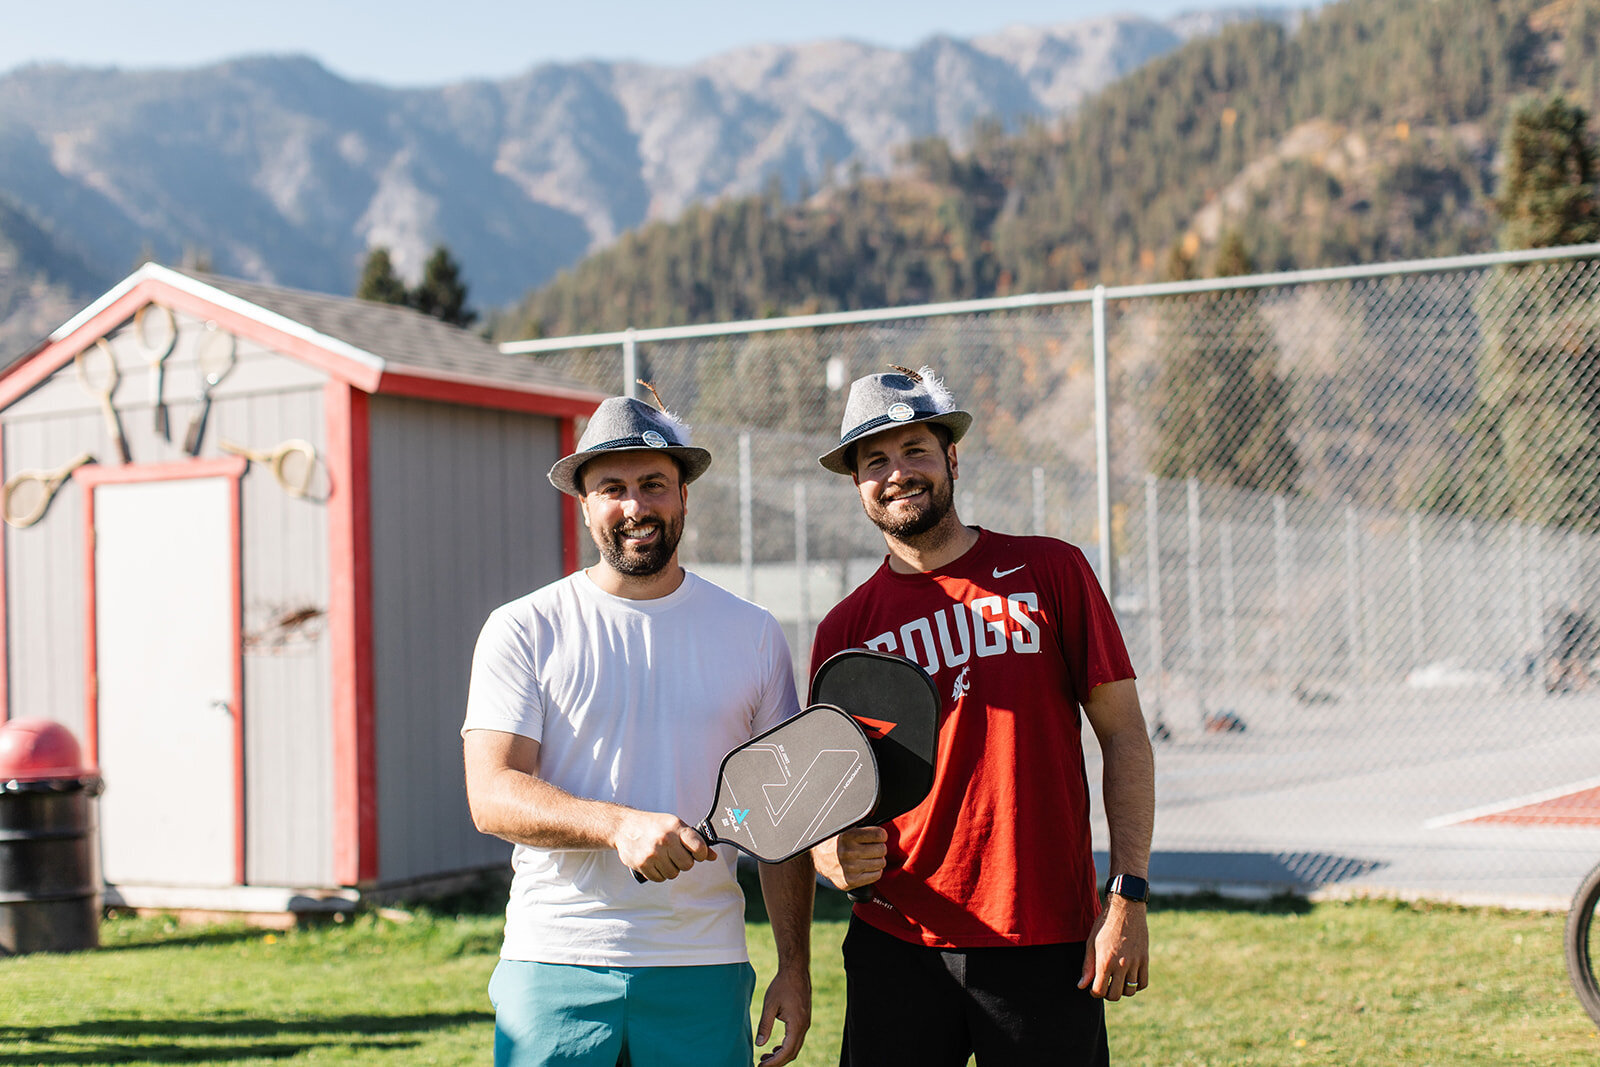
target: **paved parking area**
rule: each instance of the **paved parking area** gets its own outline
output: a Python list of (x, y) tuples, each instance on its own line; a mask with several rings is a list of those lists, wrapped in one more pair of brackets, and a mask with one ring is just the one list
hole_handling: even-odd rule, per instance
[[(1171, 736), (1157, 743), (1157, 819), (1151, 878), (1158, 892), (1213, 890), (1239, 895), (1266, 895), (1287, 891), (1319, 896), (1375, 895), (1530, 908), (1565, 909), (1581, 878), (1600, 858), (1600, 695), (1481, 691), (1419, 692), (1399, 688), (1344, 695), (1310, 706), (1269, 695), (1231, 705), (1243, 730), (1207, 733), (1199, 715), (1162, 714)], [(1099, 754), (1091, 742), (1087, 751), (1098, 813)], [(1096, 847), (1104, 852), (1107, 841), (1103, 817), (1096, 816)]]

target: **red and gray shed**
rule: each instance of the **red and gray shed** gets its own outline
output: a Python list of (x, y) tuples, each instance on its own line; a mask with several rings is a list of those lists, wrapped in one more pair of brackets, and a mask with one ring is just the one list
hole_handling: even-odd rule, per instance
[(6, 717), (49, 717), (73, 729), (106, 779), (100, 833), (109, 900), (139, 906), (279, 911), (354, 899), (365, 890), (410, 888), (505, 862), (509, 847), (473, 831), (464, 796), (458, 733), (475, 633), (492, 607), (577, 567), (575, 507), (543, 477), (602, 396), (467, 332), (407, 309), (145, 265), (0, 373), (0, 466), (7, 478), (5, 535), (0, 563), (0, 707)]

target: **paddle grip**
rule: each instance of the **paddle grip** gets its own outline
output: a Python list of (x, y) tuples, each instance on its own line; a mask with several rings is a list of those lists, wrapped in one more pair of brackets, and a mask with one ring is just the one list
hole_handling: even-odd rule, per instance
[(856, 903), (870, 903), (874, 897), (874, 892), (871, 885), (866, 885), (852, 889), (847, 892), (848, 899)]
[[(717, 844), (719, 839), (711, 829), (708, 821), (704, 821), (694, 829), (706, 842), (709, 847), (713, 847)], [(636, 882), (640, 884), (646, 883), (647, 879), (639, 870), (629, 868)]]

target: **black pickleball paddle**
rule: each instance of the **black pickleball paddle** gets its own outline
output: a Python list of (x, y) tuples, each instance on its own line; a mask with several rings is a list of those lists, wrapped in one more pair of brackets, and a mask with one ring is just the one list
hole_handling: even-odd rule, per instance
[[(923, 668), (907, 657), (865, 649), (847, 649), (828, 658), (817, 670), (810, 687), (810, 701), (840, 706), (860, 723), (876, 756), (881, 790), (877, 807), (865, 822), (882, 824), (912, 809), (926, 799), (934, 779), (938, 739), (938, 722), (941, 700), (931, 678)], [(871, 887), (861, 887), (849, 893), (852, 900), (871, 900)]]

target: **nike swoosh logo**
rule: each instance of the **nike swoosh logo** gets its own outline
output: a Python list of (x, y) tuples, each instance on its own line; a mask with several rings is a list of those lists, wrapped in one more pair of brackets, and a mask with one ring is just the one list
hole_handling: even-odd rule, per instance
[(993, 569), (992, 573), (994, 578), (998, 579), (1009, 575), (1024, 568), (1027, 564), (1023, 564), (1003, 571), (998, 568)]

